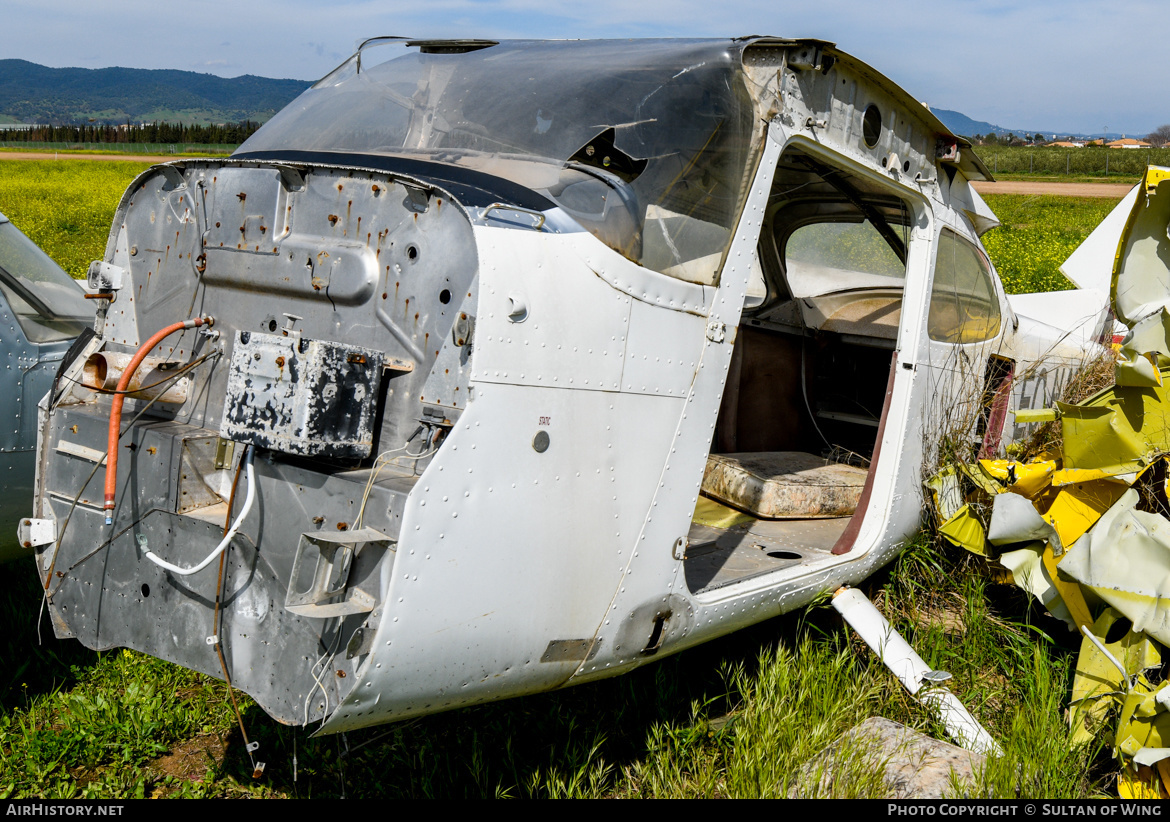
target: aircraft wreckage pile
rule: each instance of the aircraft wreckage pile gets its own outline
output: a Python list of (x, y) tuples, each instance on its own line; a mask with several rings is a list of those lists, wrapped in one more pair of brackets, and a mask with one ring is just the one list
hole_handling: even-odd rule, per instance
[(1046, 451), (1024, 462), (1005, 458), (950, 466), (927, 481), (942, 521), (940, 532), (949, 542), (990, 559), (1010, 573), (1014, 583), (1041, 601), (1048, 612), (1084, 634), (1072, 692), (1073, 741), (1082, 743), (1111, 730), (1114, 756), (1124, 765), (1118, 788), (1124, 798), (1158, 798), (1150, 785), (1158, 782), (1170, 792), (1170, 679), (1155, 685), (1145, 674), (1170, 659), (1170, 433), (1170, 270), (1165, 262), (1170, 218), (1170, 169), (1151, 167), (1146, 173), (1119, 241), (1110, 291), (1115, 314), (1129, 329), (1116, 351), (1115, 384), (1075, 404), (1056, 403), (1054, 409), (1016, 412), (1016, 422), (1049, 423), (1060, 430)]

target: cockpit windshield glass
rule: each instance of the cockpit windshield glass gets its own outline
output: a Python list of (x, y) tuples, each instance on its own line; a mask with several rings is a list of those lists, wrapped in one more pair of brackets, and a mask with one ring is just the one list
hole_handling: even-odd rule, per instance
[(5, 218), (0, 217), (0, 289), (29, 341), (40, 343), (73, 338), (91, 321), (93, 311), (85, 302), (83, 289), (40, 249)]
[[(733, 41), (508, 41), (465, 50), (402, 44), (360, 51), (273, 118), (239, 149), (240, 154), (289, 149), (311, 151), (402, 155), (475, 168), (539, 190), (610, 246), (641, 265), (693, 282), (713, 283), (741, 207), (754, 159), (754, 108), (742, 74), (741, 45)], [(390, 51), (391, 59), (375, 62), (382, 51)]]

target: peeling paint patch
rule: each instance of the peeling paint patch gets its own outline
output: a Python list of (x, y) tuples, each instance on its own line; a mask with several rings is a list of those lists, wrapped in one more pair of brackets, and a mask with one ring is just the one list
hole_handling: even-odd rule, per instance
[(372, 448), (374, 419), (381, 380), (383, 355), (378, 351), (339, 343), (240, 331), (235, 338), (220, 432), (226, 438), (292, 454), (338, 458), (359, 458), (368, 456)]

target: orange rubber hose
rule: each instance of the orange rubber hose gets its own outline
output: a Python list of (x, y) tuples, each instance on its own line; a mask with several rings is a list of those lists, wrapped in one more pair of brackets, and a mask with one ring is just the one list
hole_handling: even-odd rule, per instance
[(127, 389), (138, 367), (149, 352), (164, 339), (177, 331), (197, 327), (205, 324), (211, 326), (214, 322), (213, 317), (207, 316), (178, 322), (161, 329), (140, 346), (125, 368), (116, 388), (111, 405), (106, 463), (104, 510), (106, 514), (106, 525), (112, 524), (117, 472), (118, 448), (122, 410)]

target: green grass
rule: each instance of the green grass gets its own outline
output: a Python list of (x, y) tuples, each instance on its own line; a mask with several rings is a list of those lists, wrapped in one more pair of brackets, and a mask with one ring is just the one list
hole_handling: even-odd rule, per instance
[[(543, 797), (777, 797), (811, 791), (802, 765), (861, 719), (878, 714), (945, 738), (945, 734), (827, 606), (776, 619), (612, 680), (334, 737), (309, 739), (304, 731), (279, 726), (243, 697), (243, 720), (267, 767), (263, 779), (253, 780), (222, 682), (132, 651), (87, 652), (74, 641), (46, 638), (44, 647), (35, 646), (35, 615), (40, 598), (31, 567), (20, 565), (8, 575), (17, 582), (0, 612), (8, 639), (2, 657), (11, 669), (34, 657), (6, 689), (0, 721), (0, 796)], [(975, 793), (992, 797), (1074, 797), (1092, 795), (1104, 788), (1091, 766), (1098, 751), (1069, 749), (1064, 714), (1073, 655), (1037, 630), (1024, 597), (1012, 586), (988, 586), (979, 566), (920, 538), (898, 562), (863, 587), (930, 665), (954, 673), (953, 688), (1008, 752), (983, 773)], [(176, 775), (161, 756), (178, 746), (197, 747), (205, 740), (226, 740), (227, 752), (193, 777)], [(882, 796), (885, 792), (872, 767), (848, 769), (826, 792), (836, 796)]]
[[(255, 780), (223, 682), (133, 651), (90, 652), (73, 640), (56, 640), (46, 617), (37, 632), (40, 590), (30, 561), (7, 567), (0, 612), (0, 796), (381, 797), (751, 797), (811, 792), (845, 796), (883, 796), (873, 767), (848, 767), (834, 784), (819, 790), (802, 770), (804, 763), (860, 720), (878, 714), (946, 738), (929, 713), (908, 695), (831, 609), (823, 606), (777, 618), (615, 679), (334, 737), (310, 739), (306, 731), (280, 726), (242, 696), (243, 723), (268, 768)], [(1075, 651), (1066, 631), (1037, 613), (1017, 588), (989, 583), (982, 565), (921, 536), (888, 568), (862, 586), (932, 667), (953, 672), (952, 687), (1007, 751), (981, 774), (975, 793), (995, 797), (1083, 797), (1110, 790), (1108, 755), (1092, 749), (1070, 749), (1064, 715)], [(80, 273), (102, 252), (114, 207), (137, 168), (131, 163), (0, 163), (0, 208), (70, 270)], [(1062, 198), (988, 197), (1007, 227), (996, 231), (1024, 239), (991, 252), (1000, 271), (1014, 270), (1001, 249), (1026, 249), (1058, 224), (1060, 241), (1087, 229), (1101, 201), (1062, 202)], [(182, 750), (190, 754), (186, 768), (171, 761)]]
[(131, 181), (150, 165), (136, 162), (100, 162), (81, 160), (47, 160), (43, 161), (0, 161), (0, 210), (75, 279), (84, 277), (91, 261), (102, 257), (117, 204)]
[(1001, 226), (986, 233), (981, 239), (1008, 293), (1026, 293), (1068, 289), (1074, 286), (1058, 271), (1061, 264), (1116, 205), (1119, 199), (1021, 195), (989, 195), (983, 197), (1001, 221)]

